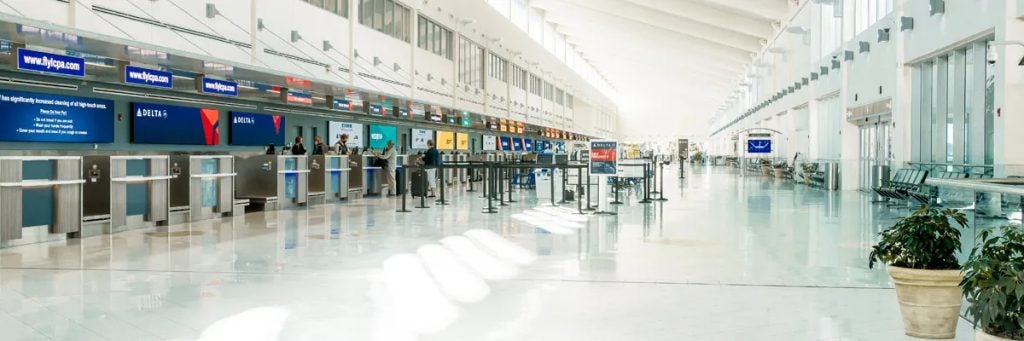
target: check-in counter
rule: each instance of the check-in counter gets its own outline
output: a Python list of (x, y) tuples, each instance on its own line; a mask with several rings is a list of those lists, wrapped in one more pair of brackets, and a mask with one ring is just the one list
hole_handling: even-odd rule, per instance
[(368, 196), (372, 196), (381, 195), (382, 183), (385, 181), (382, 173), (384, 170), (379, 167), (372, 166), (376, 156), (372, 155), (362, 155), (363, 163), (363, 177), (362, 181), (363, 195)]
[(308, 205), (322, 204), (326, 202), (326, 187), (327, 183), (326, 160), (326, 155), (313, 155), (308, 158), (308, 167), (309, 171), (308, 184)]
[(304, 155), (250, 155), (236, 157), (236, 198), (246, 199), (250, 200), (250, 207), (257, 210), (274, 210), (306, 205), (308, 201), (308, 186), (310, 172), (308, 158)]
[(170, 197), (169, 192), (170, 170), (169, 157), (165, 155), (125, 155), (119, 156), (95, 155), (83, 157), (85, 183), (83, 187), (83, 196), (90, 199), (83, 202), (84, 216), (83, 234), (114, 233), (137, 228), (168, 225), (170, 217)]
[[(444, 172), (444, 177), (447, 186), (453, 186), (455, 181), (458, 177), (458, 169), (452, 168), (441, 169), (441, 172)], [(442, 164), (446, 164), (445, 165), (454, 163), (457, 159), (457, 156), (454, 154), (441, 154), (442, 160)]]
[(364, 157), (357, 155), (352, 155), (350, 158), (349, 186), (348, 184), (349, 192), (349, 199), (358, 198), (364, 194), (364, 183), (365, 171), (363, 170), (365, 162)]
[(219, 216), (230, 216), (244, 211), (244, 206), (240, 206), (235, 199), (235, 184), (234, 159), (232, 155), (171, 155), (170, 160), (170, 208), (172, 221), (177, 213), (182, 213), (188, 222), (215, 218)]
[(323, 177), (325, 196), (325, 202), (344, 200), (349, 199), (350, 177), (352, 170), (348, 155), (324, 155), (324, 168)]
[(77, 156), (15, 156), (13, 157), (0, 157), (0, 247), (6, 247), (66, 239), (79, 233), (82, 225), (82, 187), (85, 182), (81, 177), (82, 167), (82, 158)]

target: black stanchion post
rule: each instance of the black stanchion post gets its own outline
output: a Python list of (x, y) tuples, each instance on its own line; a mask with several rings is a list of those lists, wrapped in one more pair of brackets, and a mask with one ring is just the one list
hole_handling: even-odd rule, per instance
[(649, 185), (648, 164), (644, 162), (643, 167), (643, 174), (644, 178), (643, 179), (644, 183), (643, 186), (644, 196), (643, 200), (638, 202), (642, 204), (647, 204), (652, 203), (649, 196)]
[(467, 165), (467, 171), (466, 169), (469, 185), (469, 189), (465, 191), (468, 192), (475, 192), (474, 185), (475, 174), (475, 169), (470, 167), (471, 166)]
[[(567, 168), (563, 168), (562, 173), (562, 187), (561, 185), (562, 191), (562, 199), (557, 203), (560, 204), (564, 204), (568, 203), (572, 201), (571, 198), (567, 198), (566, 194), (567, 174), (566, 172)], [(554, 193), (551, 194), (554, 196)]]
[(499, 199), (499, 206), (508, 206), (504, 199), (504, 172), (508, 170), (505, 168), (499, 168), (498, 173), (500, 177), (496, 180), (498, 184), (497, 196)]
[(576, 186), (577, 192), (577, 196), (581, 196), (577, 200), (577, 208), (579, 214), (584, 214), (582, 206), (582, 168), (576, 168), (577, 172), (577, 182)]
[(446, 171), (446, 168), (439, 168), (441, 176), (440, 181), (440, 194), (439, 199), (434, 203), (437, 205), (442, 205), (440, 206), (449, 205), (445, 199), (445, 194), (446, 190), (445, 185), (446, 179), (445, 175)]
[[(593, 192), (591, 181), (591, 176), (589, 166), (587, 169), (586, 189), (587, 193), (587, 202), (585, 206), (584, 211), (595, 211), (596, 209), (592, 204), (591, 196), (591, 192)], [(600, 195), (598, 195), (598, 200), (600, 200)]]
[(513, 183), (512, 185), (513, 179), (519, 175), (513, 172), (514, 168), (510, 168), (509, 172), (510, 176), (508, 178), (508, 188), (507, 192), (508, 196), (508, 200), (505, 201), (509, 203), (514, 203), (519, 201), (513, 200)]
[(406, 208), (406, 192), (407, 177), (406, 167), (396, 169), (396, 174), (397, 173), (399, 178), (398, 182), (399, 186), (397, 186), (400, 193), (401, 208), (395, 211), (401, 213), (412, 212)]
[(652, 200), (661, 201), (666, 201), (669, 199), (664, 198), (664, 172), (662, 168), (664, 167), (664, 163), (658, 163), (659, 172), (658, 173), (660, 177), (660, 182), (661, 186), (658, 192), (659, 197)]
[(612, 183), (614, 195), (614, 201), (613, 201), (608, 204), (619, 205), (623, 204), (619, 197), (620, 187), (621, 183), (621, 179), (617, 176), (615, 176)]
[(489, 214), (497, 213), (497, 209), (493, 205), (493, 197), (489, 193), (493, 193), (493, 188), (489, 189), (487, 188), (493, 186), (493, 165), (489, 165), (486, 171), (487, 182), (484, 187), (485, 195), (487, 198), (487, 206), (482, 213)]
[(657, 157), (652, 157), (651, 167), (652, 175), (652, 190), (649, 192), (652, 194), (658, 194), (658, 174), (660, 173), (660, 169), (656, 168), (655, 165), (657, 165)]

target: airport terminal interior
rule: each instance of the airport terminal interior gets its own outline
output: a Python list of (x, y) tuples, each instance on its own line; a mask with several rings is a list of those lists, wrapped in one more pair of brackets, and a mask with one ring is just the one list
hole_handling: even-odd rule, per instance
[(0, 340), (366, 340), (370, 341), (593, 340), (1024, 340), (1024, 152), (1024, 38), (1024, 0), (0, 0)]

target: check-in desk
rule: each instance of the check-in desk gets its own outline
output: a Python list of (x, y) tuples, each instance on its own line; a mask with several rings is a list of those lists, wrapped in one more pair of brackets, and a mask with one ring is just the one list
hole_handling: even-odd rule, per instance
[(235, 200), (235, 186), (234, 157), (229, 155), (172, 155), (170, 159), (170, 174), (172, 178), (170, 182), (170, 194), (171, 216), (172, 222), (177, 222), (175, 216), (183, 216), (185, 221), (196, 221), (215, 218), (219, 216), (228, 216), (244, 212), (244, 205)]
[[(455, 181), (458, 177), (458, 169), (452, 168), (448, 168), (446, 169), (442, 169), (439, 171), (444, 172), (444, 178), (447, 186), (453, 186)], [(454, 163), (457, 159), (455, 154), (441, 154), (442, 164), (450, 164)]]
[(363, 161), (362, 166), (363, 173), (362, 186), (364, 196), (374, 196), (381, 195), (382, 184), (385, 180), (383, 172), (386, 171), (379, 167), (373, 167), (373, 162), (376, 156), (372, 155), (363, 155), (362, 157)]
[(250, 207), (256, 210), (274, 210), (306, 205), (308, 201), (309, 164), (307, 155), (249, 155), (236, 157), (236, 198), (246, 199), (250, 200)]
[[(324, 155), (324, 168), (322, 176), (323, 186), (325, 193), (324, 197), (325, 202), (344, 200), (349, 199), (350, 177), (352, 170), (348, 155)], [(311, 178), (311, 187), (313, 182)]]
[(86, 182), (83, 186), (84, 197), (90, 199), (83, 202), (84, 214), (83, 235), (87, 236), (102, 233), (114, 233), (137, 228), (165, 225), (169, 223), (170, 209), (169, 180), (173, 178), (170, 176), (169, 157), (165, 155), (125, 155), (119, 156), (95, 155), (83, 157), (83, 172)]
[(348, 199), (356, 199), (361, 198), (364, 194), (364, 183), (365, 171), (363, 170), (365, 162), (365, 158), (359, 155), (351, 155), (349, 167), (350, 168), (349, 177), (349, 195)]
[(308, 167), (309, 171), (308, 184), (308, 205), (314, 205), (326, 203), (326, 186), (327, 184), (326, 159), (325, 155), (314, 155), (309, 157), (308, 158)]
[(77, 156), (14, 156), (0, 158), (0, 247), (4, 247), (59, 240), (63, 240), (80, 232), (82, 223), (82, 186), (86, 180), (81, 179), (82, 159)]

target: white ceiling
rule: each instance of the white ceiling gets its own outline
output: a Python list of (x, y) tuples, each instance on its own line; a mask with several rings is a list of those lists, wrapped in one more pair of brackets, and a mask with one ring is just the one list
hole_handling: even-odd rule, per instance
[(625, 139), (667, 138), (707, 134), (710, 119), (735, 89), (741, 76), (752, 59), (775, 34), (776, 24), (789, 14), (791, 0), (531, 0), (529, 5), (543, 11), (546, 20), (555, 24), (558, 31), (566, 35), (568, 40), (620, 93), (620, 132)]

